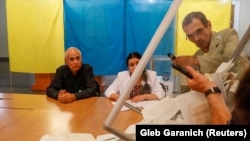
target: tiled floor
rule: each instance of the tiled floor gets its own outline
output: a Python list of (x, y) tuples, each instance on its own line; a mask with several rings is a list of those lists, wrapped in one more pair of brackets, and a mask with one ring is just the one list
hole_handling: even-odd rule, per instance
[(41, 94), (45, 94), (45, 92), (43, 91), (32, 91), (31, 87), (34, 82), (34, 75), (29, 73), (24, 73), (10, 72), (10, 68), (8, 59), (6, 58), (0, 58), (0, 93), (28, 93)]

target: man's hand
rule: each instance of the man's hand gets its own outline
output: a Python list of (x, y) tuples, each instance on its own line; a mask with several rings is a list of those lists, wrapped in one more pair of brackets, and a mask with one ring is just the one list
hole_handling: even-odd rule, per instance
[(57, 98), (59, 102), (64, 103), (70, 103), (76, 100), (76, 99), (75, 95), (65, 91), (66, 90), (60, 90), (60, 91)]
[(188, 86), (192, 89), (196, 91), (204, 93), (204, 92), (210, 88), (210, 87), (215, 86), (215, 83), (210, 81), (207, 77), (198, 72), (191, 67), (189, 66), (187, 66), (186, 69), (193, 77), (193, 79), (189, 79), (189, 77), (187, 80)]
[(110, 95), (110, 99), (117, 101), (119, 97), (119, 94), (113, 93)]
[(143, 95), (138, 95), (132, 98), (131, 101), (134, 102), (138, 102), (146, 100), (159, 100), (156, 94), (141, 94)]
[(145, 93), (144, 95), (138, 95), (132, 98), (131, 101), (133, 102), (137, 102), (144, 101), (146, 97)]

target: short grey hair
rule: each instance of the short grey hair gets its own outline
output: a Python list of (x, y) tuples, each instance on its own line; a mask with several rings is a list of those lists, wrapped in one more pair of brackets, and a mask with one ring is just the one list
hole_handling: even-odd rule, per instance
[(182, 27), (184, 27), (190, 24), (193, 20), (193, 19), (197, 19), (201, 21), (202, 24), (206, 27), (207, 27), (209, 21), (208, 20), (205, 15), (201, 12), (197, 11), (198, 12), (191, 12), (187, 15), (185, 17), (182, 23)]
[(78, 48), (74, 47), (70, 47), (65, 51), (65, 55), (64, 58), (66, 59), (68, 55), (68, 52), (71, 50), (76, 50), (78, 53), (79, 51), (79, 53), (82, 58), (81, 52)]

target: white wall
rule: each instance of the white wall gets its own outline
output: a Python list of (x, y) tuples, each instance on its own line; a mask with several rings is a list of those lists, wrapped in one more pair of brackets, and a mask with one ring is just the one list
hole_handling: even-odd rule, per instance
[(0, 58), (3, 57), (8, 57), (8, 52), (7, 37), (7, 33), (6, 18), (6, 11), (5, 0), (0, 0)]
[[(238, 31), (240, 39), (241, 39), (246, 31), (250, 25), (250, 15), (249, 17), (250, 11), (250, 0), (237, 0), (240, 1), (240, 9), (239, 24), (239, 29)], [(250, 41), (248, 41), (248, 43), (244, 50), (245, 54), (250, 57), (250, 43), (249, 43)]]
[(249, 17), (250, 11), (250, 0), (237, 0), (240, 1), (240, 9), (239, 24), (239, 37), (242, 38), (242, 37), (250, 24), (250, 15)]

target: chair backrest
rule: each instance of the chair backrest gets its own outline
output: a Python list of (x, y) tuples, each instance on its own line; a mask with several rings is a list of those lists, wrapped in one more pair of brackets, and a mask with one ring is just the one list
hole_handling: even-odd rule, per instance
[(97, 94), (96, 95), (100, 97), (101, 96), (100, 87), (99, 83), (96, 81), (95, 81), (97, 92)]

